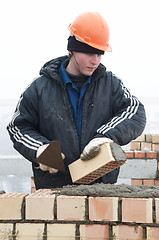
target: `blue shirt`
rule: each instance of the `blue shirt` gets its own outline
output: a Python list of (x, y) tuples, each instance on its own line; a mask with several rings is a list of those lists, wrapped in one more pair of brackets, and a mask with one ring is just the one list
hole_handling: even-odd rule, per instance
[(80, 92), (78, 89), (72, 82), (67, 74), (63, 65), (63, 62), (59, 70), (59, 75), (60, 79), (65, 86), (71, 106), (71, 110), (72, 114), (77, 130), (79, 142), (80, 145), (81, 141), (81, 136), (82, 120), (82, 116), (83, 106), (84, 96), (89, 83), (91, 82), (91, 77), (93, 76), (89, 76), (88, 79), (82, 87)]

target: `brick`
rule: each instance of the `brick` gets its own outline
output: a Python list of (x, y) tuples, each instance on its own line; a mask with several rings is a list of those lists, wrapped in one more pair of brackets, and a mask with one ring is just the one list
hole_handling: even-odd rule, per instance
[(147, 227), (147, 239), (152, 239), (150, 240), (154, 239), (152, 240), (158, 240), (159, 238), (159, 227)]
[(146, 153), (146, 159), (157, 159), (157, 152), (151, 151), (147, 152)]
[(27, 195), (28, 194), (16, 193), (3, 193), (5, 194), (0, 194), (0, 218), (1, 220), (5, 220), (22, 219), (23, 211), (22, 204), (23, 206), (24, 199)]
[(159, 134), (155, 134), (153, 135), (152, 136), (152, 143), (159, 143)]
[(131, 179), (131, 185), (139, 185), (137, 186), (142, 185), (142, 179)]
[(153, 179), (143, 179), (143, 185), (155, 185), (155, 180)]
[(112, 239), (121, 239), (123, 240), (132, 239), (134, 240), (143, 239), (143, 230), (141, 226), (130, 226), (124, 225), (121, 225), (117, 226), (113, 226), (113, 236), (114, 238)]
[(47, 240), (51, 240), (55, 239), (60, 240), (74, 240), (76, 235), (76, 225), (74, 224), (58, 224), (54, 223), (56, 224), (47, 224)]
[(158, 153), (159, 149), (159, 144), (152, 144), (152, 149), (153, 151), (157, 151)]
[(13, 240), (13, 224), (9, 223), (0, 223), (0, 239), (3, 240), (10, 239), (8, 240)]
[(130, 149), (133, 151), (134, 150), (141, 150), (141, 143), (139, 142), (134, 142), (132, 141), (130, 145)]
[(44, 225), (45, 227), (44, 223), (17, 223), (16, 226), (16, 239), (21, 240), (36, 240), (34, 239), (43, 240), (44, 238)]
[(144, 142), (145, 140), (145, 134), (143, 134), (139, 136), (134, 140), (133, 139), (133, 143), (135, 141), (140, 142)]
[(138, 159), (145, 158), (145, 152), (141, 151), (135, 151), (134, 155), (135, 153), (135, 158)]
[[(101, 150), (97, 156), (92, 158), (90, 162), (90, 160), (81, 161), (83, 160), (79, 159), (69, 165), (69, 169), (71, 176), (73, 182), (76, 183), (88, 184), (93, 181), (99, 178), (107, 173), (124, 164), (126, 159), (125, 156), (125, 154), (120, 154), (121, 159), (117, 161), (115, 159), (113, 156), (111, 148), (109, 143), (106, 143), (100, 146)], [(79, 170), (80, 168), (80, 172)]]
[(53, 194), (51, 189), (41, 189), (26, 197), (26, 219), (35, 220), (54, 220), (54, 207), (55, 195)]
[(145, 141), (151, 143), (152, 141), (152, 135), (150, 134), (146, 134), (146, 138)]
[(118, 197), (99, 197), (93, 198), (95, 197), (89, 197), (89, 220), (94, 221), (118, 221)]
[(156, 214), (156, 223), (159, 223), (159, 198), (155, 198)]
[(80, 240), (89, 240), (93, 239), (100, 240), (104, 240), (109, 238), (109, 226), (107, 225), (100, 225), (94, 224), (92, 225), (80, 225)]
[(57, 197), (57, 219), (60, 220), (76, 220), (80, 221), (81, 220), (85, 220), (85, 208), (86, 196), (66, 196), (62, 195)]
[(150, 143), (142, 142), (141, 145), (141, 151), (151, 151), (152, 149), (152, 144)]
[(36, 189), (34, 181), (34, 178), (32, 176), (31, 181), (31, 193), (33, 193), (37, 190)]
[(135, 158), (134, 157), (134, 151), (127, 151), (126, 153), (125, 151), (126, 158), (131, 159)]
[(122, 201), (122, 222), (128, 222), (145, 223), (151, 223), (153, 222), (152, 217), (152, 199), (147, 199), (141, 198), (143, 199), (137, 198), (123, 198)]
[(159, 180), (155, 180), (155, 186), (159, 186)]

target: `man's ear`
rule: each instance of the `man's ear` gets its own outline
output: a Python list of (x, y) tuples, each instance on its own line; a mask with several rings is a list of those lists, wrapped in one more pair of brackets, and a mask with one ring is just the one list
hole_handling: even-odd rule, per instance
[(68, 51), (69, 57), (69, 59), (72, 57), (73, 53), (72, 51)]

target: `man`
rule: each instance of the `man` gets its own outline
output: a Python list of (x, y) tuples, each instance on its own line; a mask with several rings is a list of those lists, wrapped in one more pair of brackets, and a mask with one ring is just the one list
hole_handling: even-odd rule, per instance
[[(130, 94), (128, 90), (119, 79), (110, 72), (107, 72), (105, 67), (100, 63), (101, 57), (105, 51), (112, 51), (109, 42), (109, 30), (105, 19), (97, 13), (87, 12), (77, 17), (69, 27), (70, 35), (67, 48), (70, 56), (65, 56), (54, 59), (46, 63), (42, 68), (40, 72), (40, 77), (33, 81), (21, 96), (16, 108), (13, 118), (7, 128), (15, 149), (32, 163), (36, 188), (55, 188), (64, 186), (72, 183), (68, 168), (68, 165), (76, 160), (81, 156), (83, 160), (91, 158), (95, 153), (98, 154), (99, 147), (102, 143), (113, 141), (120, 145), (125, 145), (140, 135), (143, 131), (145, 126), (146, 120), (144, 107), (138, 99)], [(44, 151), (52, 140), (56, 140), (60, 143), (61, 151), (66, 170), (63, 172), (57, 170), (36, 162), (36, 158)], [(94, 182), (116, 183), (119, 172), (119, 168), (109, 173)]]

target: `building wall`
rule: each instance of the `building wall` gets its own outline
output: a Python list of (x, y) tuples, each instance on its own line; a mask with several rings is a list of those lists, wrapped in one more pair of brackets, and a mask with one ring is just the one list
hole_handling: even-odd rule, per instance
[(96, 239), (100, 240), (109, 239), (159, 239), (159, 198), (149, 197), (149, 198), (113, 197), (73, 196), (61, 195), (60, 192), (46, 189), (43, 189), (29, 195), (25, 194), (14, 194), (2, 193), (0, 195), (0, 239), (16, 239), (20, 240), (27, 239), (31, 240), (40, 239), (64, 239), (62, 240), (71, 239)]

